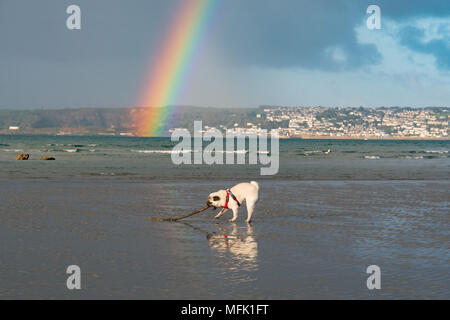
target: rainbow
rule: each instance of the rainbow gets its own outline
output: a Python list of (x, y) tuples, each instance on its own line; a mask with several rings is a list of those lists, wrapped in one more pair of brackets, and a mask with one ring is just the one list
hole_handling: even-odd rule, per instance
[(166, 124), (176, 102), (184, 81), (186, 78), (196, 50), (205, 31), (214, 10), (214, 4), (220, 0), (180, 0), (180, 4), (165, 36), (164, 41), (151, 65), (148, 78), (145, 84), (137, 105), (145, 107), (138, 112), (138, 116), (135, 121), (137, 125), (137, 135), (147, 137), (163, 135)]

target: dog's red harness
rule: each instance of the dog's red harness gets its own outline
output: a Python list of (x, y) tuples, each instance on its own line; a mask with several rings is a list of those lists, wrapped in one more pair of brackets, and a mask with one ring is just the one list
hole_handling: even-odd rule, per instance
[(240, 203), (231, 191), (231, 190), (227, 189), (229, 190), (226, 190), (227, 193), (225, 205), (221, 208), (228, 209), (229, 209), (228, 206), (229, 201), (230, 197), (231, 196), (234, 201), (237, 201), (235, 202), (239, 205), (238, 206), (242, 205)]

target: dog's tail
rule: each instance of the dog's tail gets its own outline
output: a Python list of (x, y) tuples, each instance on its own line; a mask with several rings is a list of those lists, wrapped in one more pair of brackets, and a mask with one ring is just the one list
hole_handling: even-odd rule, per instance
[(259, 192), (259, 184), (257, 182), (253, 181), (251, 181), (250, 184), (254, 185), (257, 189)]

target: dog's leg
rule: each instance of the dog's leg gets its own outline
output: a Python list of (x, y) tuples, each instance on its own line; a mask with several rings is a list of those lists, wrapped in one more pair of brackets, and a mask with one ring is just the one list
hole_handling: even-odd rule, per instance
[(228, 209), (224, 208), (215, 216), (215, 219), (217, 219), (221, 217), (227, 210), (228, 212)]
[(248, 215), (246, 222), (249, 223), (251, 222), (252, 215), (254, 210), (255, 202), (247, 201), (246, 204)]
[(232, 222), (235, 222), (238, 216), (238, 208), (232, 208), (233, 214), (233, 218), (228, 221)]

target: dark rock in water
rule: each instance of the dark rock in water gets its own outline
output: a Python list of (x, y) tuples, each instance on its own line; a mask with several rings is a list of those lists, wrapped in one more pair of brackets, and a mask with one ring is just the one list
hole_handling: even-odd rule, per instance
[(55, 158), (53, 157), (43, 157), (39, 160), (55, 160)]
[(15, 159), (16, 160), (28, 160), (29, 158), (29, 154), (22, 154), (18, 155)]

